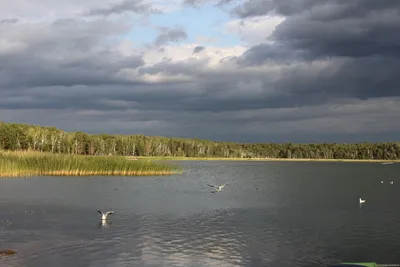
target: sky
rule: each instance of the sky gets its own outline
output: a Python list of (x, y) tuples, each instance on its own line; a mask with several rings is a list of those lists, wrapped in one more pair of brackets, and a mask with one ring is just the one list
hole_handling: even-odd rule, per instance
[(400, 32), (400, 2), (396, 0), (125, 0), (34, 0), (0, 0), (0, 121), (53, 126), (68, 131), (84, 131), (89, 133), (132, 134), (184, 137), (223, 141), (248, 142), (284, 142), (305, 143), (336, 142), (341, 143), (398, 141), (400, 134), (400, 35), (394, 33)]

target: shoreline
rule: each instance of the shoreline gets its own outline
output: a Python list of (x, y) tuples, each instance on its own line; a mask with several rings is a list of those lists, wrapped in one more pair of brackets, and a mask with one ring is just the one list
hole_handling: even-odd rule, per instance
[(136, 156), (138, 157), (131, 156), (126, 157), (130, 160), (169, 160), (192, 161), (196, 161), (194, 160), (201, 161), (280, 161), (303, 162), (365, 162), (375, 163), (394, 162), (392, 163), (400, 162), (400, 159), (394, 160), (372, 159), (325, 159), (303, 158), (234, 158), (212, 157), (169, 157), (147, 156)]

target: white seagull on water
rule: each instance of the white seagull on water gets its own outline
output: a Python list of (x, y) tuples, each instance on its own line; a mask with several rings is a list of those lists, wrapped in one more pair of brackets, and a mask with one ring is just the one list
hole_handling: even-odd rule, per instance
[(364, 200), (360, 198), (359, 197), (359, 202), (360, 204), (365, 203), (365, 200)]
[(101, 210), (97, 210), (101, 215), (102, 213), (102, 218), (101, 218), (104, 222), (107, 218), (109, 214), (110, 215), (114, 214), (114, 211), (109, 211), (105, 213), (104, 214)]
[(211, 184), (208, 184), (208, 186), (216, 188), (216, 192), (218, 192), (222, 191), (222, 190), (226, 184), (219, 185), (219, 186)]

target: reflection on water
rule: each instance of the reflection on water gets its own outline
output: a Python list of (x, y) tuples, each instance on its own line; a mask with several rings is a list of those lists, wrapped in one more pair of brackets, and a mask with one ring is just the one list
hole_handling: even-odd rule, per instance
[[(146, 267), (165, 266), (277, 266), (281, 267), (298, 266), (310, 267), (325, 266), (340, 261), (374, 261), (386, 263), (396, 263), (396, 254), (400, 249), (400, 214), (394, 203), (399, 200), (397, 189), (378, 187), (379, 177), (376, 165), (333, 165), (317, 163), (306, 165), (291, 163), (223, 162), (185, 163), (191, 170), (182, 176), (134, 178), (130, 179), (116, 177), (91, 179), (83, 178), (43, 177), (30, 180), (0, 180), (0, 249), (11, 249), (17, 251), (15, 255), (0, 258), (0, 267), (27, 266), (142, 266)], [(207, 183), (223, 183), (230, 180), (230, 185), (218, 194), (210, 194)], [(116, 213), (106, 221), (100, 220), (96, 209), (112, 209)], [(360, 192), (368, 201), (360, 207), (357, 202)], [(398, 174), (386, 173), (389, 178)], [(362, 183), (352, 176), (359, 177)]]
[[(7, 260), (7, 266), (20, 266), (28, 263), (32, 266), (41, 266), (50, 264), (53, 260), (60, 261), (57, 266), (71, 266), (74, 257), (79, 256), (79, 266), (119, 266), (119, 264), (128, 263), (132, 266), (253, 266), (257, 263), (263, 266), (279, 262), (283, 266), (290, 266), (294, 262), (301, 263), (318, 262), (325, 258), (317, 258), (327, 253), (314, 244), (313, 236), (307, 234), (306, 229), (287, 229), (280, 227), (278, 222), (265, 215), (266, 210), (217, 210), (179, 218), (145, 215), (122, 219), (115, 223), (99, 221), (98, 226), (105, 231), (97, 232), (90, 224), (82, 225), (80, 231), (66, 231), (65, 235), (61, 234), (66, 227), (62, 221), (57, 228), (43, 225), (46, 229), (30, 231), (9, 228), (5, 237), (12, 248), (18, 250), (18, 256)], [(17, 240), (10, 239), (19, 231)], [(299, 252), (302, 256), (298, 258)]]
[(112, 224), (112, 222), (109, 222), (105, 220), (101, 220), (98, 225), (101, 227), (99, 228), (107, 228), (111, 226)]

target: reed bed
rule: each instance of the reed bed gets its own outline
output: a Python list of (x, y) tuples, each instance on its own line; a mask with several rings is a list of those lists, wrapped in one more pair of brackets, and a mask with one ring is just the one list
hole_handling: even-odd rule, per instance
[(181, 173), (181, 169), (174, 165), (140, 160), (136, 161), (129, 160), (124, 157), (112, 156), (94, 156), (72, 155), (22, 151), (15, 152), (3, 151), (0, 154), (0, 177), (16, 177), (39, 176), (139, 176), (168, 175)]

